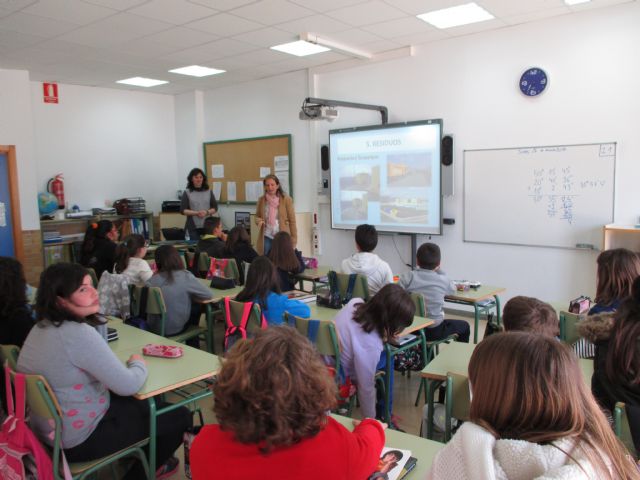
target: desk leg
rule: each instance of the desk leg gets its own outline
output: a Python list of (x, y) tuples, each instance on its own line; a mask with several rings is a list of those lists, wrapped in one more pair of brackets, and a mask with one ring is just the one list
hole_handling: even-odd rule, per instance
[(207, 351), (212, 354), (214, 353), (214, 339), (213, 322), (213, 318), (212, 309), (210, 304), (205, 304), (205, 317), (207, 328), (206, 345), (207, 343)]
[(391, 395), (392, 395), (391, 388), (391, 377), (394, 373), (394, 365), (393, 360), (394, 356), (389, 345), (385, 345), (386, 357), (385, 387), (385, 402), (384, 421), (388, 424), (390, 424), (391, 417), (390, 404), (389, 406)]
[(496, 312), (497, 324), (500, 325), (501, 323), (501, 309), (500, 300), (498, 295), (494, 295), (494, 297), (496, 305)]
[(479, 323), (480, 311), (476, 303), (473, 304), (474, 308), (474, 344), (478, 344), (478, 335)]
[(156, 445), (157, 435), (156, 431), (157, 423), (157, 416), (156, 405), (154, 397), (150, 397), (148, 400), (149, 404), (150, 419), (149, 438), (149, 459), (148, 457), (151, 478), (155, 478), (156, 466)]
[(426, 437), (429, 439), (433, 439), (434, 421), (434, 392), (436, 388), (436, 382), (426, 378), (425, 386), (425, 390), (427, 399), (428, 410), (427, 419), (427, 428)]

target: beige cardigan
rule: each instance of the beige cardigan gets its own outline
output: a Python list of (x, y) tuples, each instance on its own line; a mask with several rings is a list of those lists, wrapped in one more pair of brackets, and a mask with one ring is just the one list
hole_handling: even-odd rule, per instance
[[(297, 243), (297, 234), (296, 217), (292, 198), (286, 194), (284, 197), (281, 197), (278, 209), (278, 219), (280, 231), (286, 231), (291, 235), (294, 249)], [(256, 248), (257, 252), (262, 255), (264, 252), (264, 223), (260, 224), (260, 220), (264, 221), (265, 204), (266, 200), (264, 195), (259, 198), (256, 211), (256, 224), (260, 226)]]

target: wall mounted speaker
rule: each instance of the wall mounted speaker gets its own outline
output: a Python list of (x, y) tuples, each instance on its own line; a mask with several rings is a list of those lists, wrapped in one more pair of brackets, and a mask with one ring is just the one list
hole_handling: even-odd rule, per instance
[(321, 167), (322, 171), (328, 171), (330, 167), (329, 150), (329, 149), (328, 145), (322, 145), (320, 149)]
[(328, 195), (330, 192), (330, 164), (329, 145), (322, 145), (320, 148), (321, 172), (321, 188), (319, 189), (319, 193)]
[(454, 196), (454, 169), (453, 146), (453, 136), (449, 134), (445, 134), (441, 141), (441, 153), (442, 175), (442, 192), (443, 196)]

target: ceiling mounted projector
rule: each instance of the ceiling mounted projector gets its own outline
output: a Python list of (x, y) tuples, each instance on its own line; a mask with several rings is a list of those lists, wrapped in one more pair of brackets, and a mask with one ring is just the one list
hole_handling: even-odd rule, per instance
[(299, 118), (302, 120), (323, 120), (332, 121), (338, 118), (339, 113), (337, 109), (328, 106), (320, 105), (304, 105), (299, 113)]

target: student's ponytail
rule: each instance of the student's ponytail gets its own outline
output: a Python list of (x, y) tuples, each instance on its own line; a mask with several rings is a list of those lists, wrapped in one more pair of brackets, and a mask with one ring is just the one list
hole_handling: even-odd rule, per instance
[(134, 234), (127, 236), (121, 244), (117, 246), (115, 253), (115, 273), (123, 273), (127, 268), (131, 257), (135, 256), (139, 249), (145, 247), (145, 240), (143, 236), (138, 234)]

